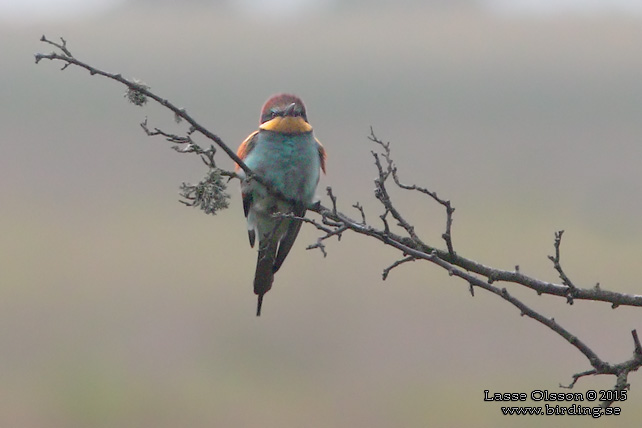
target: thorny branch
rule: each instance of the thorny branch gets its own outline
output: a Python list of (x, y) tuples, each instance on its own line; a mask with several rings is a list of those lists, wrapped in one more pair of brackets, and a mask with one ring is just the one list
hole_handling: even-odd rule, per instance
[[(590, 288), (576, 286), (565, 273), (561, 265), (560, 248), (563, 231), (556, 232), (554, 245), (555, 255), (549, 257), (562, 280), (561, 284), (550, 283), (522, 274), (516, 266), (513, 272), (493, 268), (463, 257), (455, 251), (452, 239), (452, 229), (454, 208), (448, 200), (441, 199), (435, 192), (419, 186), (402, 184), (395, 164), (391, 156), (390, 144), (379, 139), (371, 128), (369, 139), (382, 150), (372, 152), (378, 175), (375, 180), (375, 197), (382, 205), (383, 213), (378, 216), (383, 225), (383, 230), (367, 223), (365, 209), (358, 203), (352, 205), (360, 214), (360, 221), (355, 220), (338, 210), (337, 198), (329, 186), (326, 190), (332, 204), (331, 209), (317, 203), (307, 208), (319, 215), (320, 219), (300, 218), (304, 222), (312, 225), (323, 233), (308, 249), (318, 248), (323, 254), (327, 254), (324, 241), (335, 236), (340, 239), (343, 233), (349, 231), (373, 238), (400, 251), (403, 256), (383, 270), (383, 280), (387, 278), (391, 270), (411, 261), (424, 260), (434, 264), (468, 283), (472, 294), (475, 286), (497, 295), (519, 309), (521, 315), (529, 317), (544, 325), (562, 337), (586, 357), (593, 368), (573, 375), (573, 382), (565, 387), (572, 388), (580, 378), (590, 375), (612, 375), (616, 377), (615, 389), (619, 391), (629, 388), (628, 374), (642, 367), (642, 350), (636, 329), (632, 331), (634, 349), (632, 359), (614, 364), (604, 361), (584, 342), (564, 328), (552, 318), (548, 318), (537, 312), (510, 294), (506, 288), (501, 288), (493, 284), (499, 281), (521, 285), (535, 291), (538, 295), (545, 294), (565, 297), (570, 305), (576, 300), (586, 300), (610, 302), (613, 308), (623, 305), (642, 307), (642, 296), (615, 292), (601, 289), (598, 284)], [(177, 120), (184, 120), (191, 126), (185, 136), (167, 133), (157, 128), (149, 130), (146, 119), (141, 125), (147, 135), (154, 136), (160, 135), (176, 145), (174, 149), (182, 153), (196, 153), (210, 169), (208, 176), (215, 175), (196, 186), (188, 187), (182, 195), (190, 202), (181, 202), (191, 205), (203, 204), (206, 198), (217, 198), (216, 193), (221, 191), (222, 177), (239, 178), (235, 173), (218, 169), (214, 163), (215, 148), (203, 149), (192, 140), (192, 133), (198, 132), (216, 144), (252, 179), (256, 179), (275, 195), (284, 196), (260, 176), (253, 173), (221, 139), (194, 120), (185, 110), (156, 95), (143, 83), (97, 69), (75, 58), (67, 47), (66, 41), (62, 38), (60, 43), (50, 41), (44, 35), (40, 40), (57, 48), (59, 52), (35, 55), (36, 63), (44, 59), (63, 62), (62, 71), (72, 65), (88, 70), (91, 75), (100, 75), (125, 85), (128, 89), (127, 98), (136, 105), (142, 105), (150, 98), (172, 111)], [(390, 176), (394, 185), (400, 188), (425, 194), (444, 207), (446, 212), (446, 224), (442, 238), (446, 244), (446, 251), (425, 243), (417, 234), (413, 225), (409, 223), (392, 202), (388, 189)], [(391, 217), (401, 229), (401, 234), (394, 232), (389, 222)], [(603, 401), (602, 406), (610, 406), (613, 401)]]

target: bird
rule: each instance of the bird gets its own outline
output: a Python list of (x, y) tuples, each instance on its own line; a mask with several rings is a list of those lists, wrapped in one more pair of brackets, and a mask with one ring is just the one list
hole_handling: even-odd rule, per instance
[[(286, 93), (272, 95), (261, 108), (259, 128), (248, 136), (238, 148), (237, 155), (254, 174), (260, 176), (286, 198), (276, 196), (263, 185), (250, 177), (236, 164), (236, 172), (241, 180), (241, 191), (244, 214), (246, 218), (250, 246), (253, 248), (258, 237), (258, 255), (254, 280), (254, 292), (258, 297), (256, 316), (260, 316), (264, 294), (271, 289), (275, 273), (279, 270), (292, 247), (301, 227), (307, 208), (314, 200), (321, 173), (326, 171), (326, 152), (323, 146), (315, 137), (303, 101), (295, 95)], [(291, 217), (280, 216), (276, 213), (287, 214)]]

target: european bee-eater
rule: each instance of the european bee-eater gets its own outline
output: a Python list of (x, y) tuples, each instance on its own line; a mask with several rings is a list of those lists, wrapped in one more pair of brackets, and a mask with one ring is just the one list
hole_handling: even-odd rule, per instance
[(248, 136), (239, 147), (237, 154), (252, 171), (266, 180), (286, 197), (289, 201), (283, 200), (272, 194), (261, 184), (254, 180), (248, 180), (243, 170), (236, 166), (237, 173), (241, 178), (241, 189), (244, 212), (247, 222), (250, 245), (254, 247), (255, 240), (258, 234), (258, 257), (254, 281), (254, 292), (258, 295), (257, 316), (260, 316), (264, 294), (271, 289), (274, 277), (291, 249), (301, 227), (301, 220), (279, 217), (277, 213), (291, 214), (297, 217), (303, 217), (309, 204), (313, 202), (321, 170), (325, 173), (325, 151), (322, 145), (313, 135), (313, 128), (308, 122), (305, 106), (299, 98), (290, 94), (277, 94), (268, 99), (261, 111), (259, 129)]

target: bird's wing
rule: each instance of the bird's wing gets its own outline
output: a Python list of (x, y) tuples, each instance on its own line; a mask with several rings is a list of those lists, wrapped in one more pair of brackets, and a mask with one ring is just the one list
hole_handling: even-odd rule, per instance
[[(259, 130), (252, 133), (242, 142), (237, 151), (237, 155), (241, 160), (245, 160), (247, 156), (254, 148), (256, 144)], [(236, 163), (235, 168), (237, 171), (240, 167)]]
[[(302, 224), (302, 221), (298, 219), (291, 219), (286, 232), (280, 241), (277, 253), (272, 270), (274, 274), (277, 272), (290, 251), (299, 232)], [(303, 205), (297, 205), (292, 212), (292, 214), (298, 217), (304, 217), (307, 208)]]
[(250, 212), (250, 208), (252, 203), (252, 195), (249, 193), (242, 193), (243, 207), (245, 216), (248, 221), (248, 236), (251, 247), (254, 247), (256, 235), (254, 220), (248, 218)]
[[(237, 151), (237, 155), (243, 160), (245, 160), (247, 156), (254, 148), (256, 144), (258, 135), (258, 131), (256, 131), (251, 134), (242, 142)], [(248, 218), (248, 217), (252, 203), (252, 197), (251, 193), (242, 192), (243, 208), (245, 217)], [(248, 230), (248, 236), (251, 247), (254, 247), (256, 235), (254, 228)], [(237, 163), (236, 168), (237, 172), (240, 168)]]
[(323, 146), (319, 141), (319, 140), (315, 138), (317, 145), (318, 152), (320, 160), (320, 165), (323, 172), (326, 173), (326, 156), (327, 158), (326, 152)]

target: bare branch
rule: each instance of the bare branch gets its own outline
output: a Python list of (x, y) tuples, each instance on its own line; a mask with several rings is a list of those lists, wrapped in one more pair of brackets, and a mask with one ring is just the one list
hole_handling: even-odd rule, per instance
[(451, 206), (450, 201), (439, 198), (436, 192), (429, 191), (428, 189), (414, 185), (406, 185), (401, 183), (398, 177), (397, 168), (391, 158), (390, 147), (390, 143), (385, 143), (376, 136), (372, 127), (371, 126), (370, 131), (369, 139), (379, 145), (382, 146), (385, 152), (385, 157), (388, 163), (390, 172), (396, 185), (403, 189), (410, 190), (414, 190), (427, 195), (446, 208), (446, 230), (442, 237), (446, 243), (450, 255), (455, 255), (455, 253), (452, 242), (452, 229), (453, 215), (455, 208)]
[(362, 224), (366, 224), (367, 223), (365, 213), (363, 207), (364, 206), (361, 206), (359, 202), (357, 202), (351, 206), (355, 208), (360, 212), (362, 220)]
[(63, 51), (62, 55), (54, 52), (49, 54), (36, 54), (36, 64), (43, 59), (62, 61), (68, 65), (74, 65), (87, 70), (92, 75), (99, 75), (118, 82), (126, 86), (129, 90), (142, 96), (150, 98), (173, 112), (175, 116), (181, 118), (190, 124), (192, 128), (211, 140), (218, 146), (225, 151), (226, 154), (247, 173), (253, 173), (236, 154), (233, 150), (228, 147), (218, 136), (211, 132), (201, 125), (187, 113), (185, 109), (177, 107), (169, 101), (151, 92), (150, 87), (134, 80), (125, 79), (121, 74), (110, 73), (96, 68), (75, 58), (66, 47), (66, 42), (61, 38), (64, 44), (60, 45), (50, 41), (43, 35), (41, 41), (51, 44), (59, 48)]
[(576, 382), (581, 378), (585, 376), (592, 375), (596, 375), (597, 373), (596, 369), (592, 369), (579, 373), (575, 374), (572, 376), (573, 380), (571, 384), (567, 385), (559, 384), (559, 388), (571, 389), (575, 386)]
[(394, 206), (388, 193), (385, 183), (392, 173), (394, 166), (392, 159), (390, 157), (390, 143), (384, 143), (380, 140), (375, 138), (369, 138), (374, 142), (382, 147), (384, 151), (381, 155), (386, 161), (386, 166), (384, 167), (381, 162), (378, 153), (372, 152), (379, 175), (375, 182), (375, 195), (389, 213), (397, 220), (397, 224), (404, 229), (413, 240), (420, 245), (425, 245), (415, 232), (414, 227), (408, 223)]
[(553, 262), (555, 270), (557, 271), (563, 284), (568, 287), (567, 299), (567, 303), (571, 305), (573, 304), (573, 299), (577, 289), (570, 279), (565, 273), (560, 263), (560, 249), (562, 237), (564, 230), (561, 230), (555, 233), (555, 240), (554, 244), (555, 252), (555, 256), (548, 256), (549, 260)]
[(318, 249), (322, 252), (324, 258), (327, 257), (324, 241), (334, 236), (340, 241), (342, 233), (348, 229), (348, 228), (333, 221), (329, 220), (325, 217), (322, 216), (323, 225), (314, 219), (310, 219), (306, 217), (300, 217), (290, 213), (277, 213), (274, 215), (285, 218), (297, 219), (312, 225), (321, 231), (325, 233), (325, 235), (320, 236), (314, 244), (310, 244), (305, 250)]
[(399, 266), (404, 263), (417, 260), (415, 259), (417, 258), (410, 256), (408, 256), (398, 260), (388, 267), (383, 270), (382, 274), (382, 278), (385, 282), (391, 270)]
[(642, 347), (636, 330), (635, 329), (631, 331), (634, 343), (634, 354), (637, 356), (641, 356), (642, 358)]
[(329, 185), (326, 189), (327, 194), (330, 198), (332, 203), (332, 210), (333, 214), (337, 215), (337, 206), (336, 208), (337, 199), (334, 195), (330, 186)]

